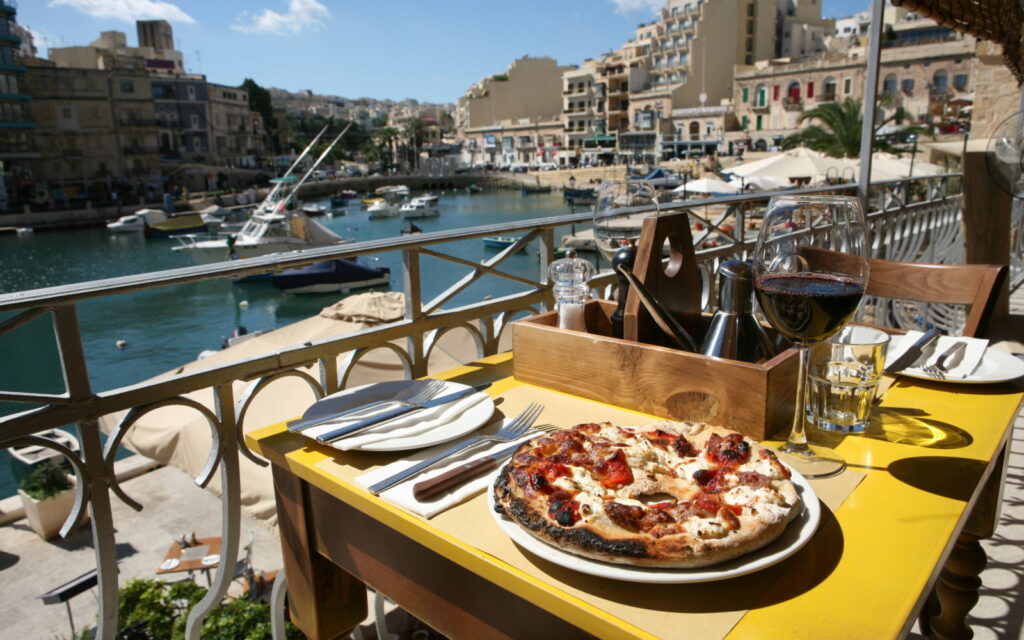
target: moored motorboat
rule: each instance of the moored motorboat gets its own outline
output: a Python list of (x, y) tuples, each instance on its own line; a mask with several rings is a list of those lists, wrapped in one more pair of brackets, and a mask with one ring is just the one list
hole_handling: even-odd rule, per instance
[(313, 203), (305, 203), (301, 209), (308, 216), (321, 216), (327, 214), (327, 208), (325, 205)]
[[(13, 461), (9, 468), (15, 480), (19, 482), (29, 475), (36, 466), (46, 461), (60, 462), (64, 460), (60, 453), (50, 448), (37, 445), (11, 446), (8, 451)], [(69, 432), (58, 429), (51, 429), (34, 434), (61, 445), (73, 452), (78, 453), (80, 449), (80, 444), (77, 438)]]
[(333, 293), (338, 292), (347, 293), (352, 290), (388, 284), (390, 280), (390, 270), (386, 267), (375, 267), (362, 264), (354, 260), (336, 259), (316, 263), (303, 268), (286, 270), (272, 275), (270, 281), (275, 288), (292, 293)]
[(398, 204), (389, 202), (382, 198), (370, 205), (367, 210), (371, 219), (395, 217), (400, 214), (400, 207)]
[(416, 198), (401, 206), (400, 211), (403, 218), (408, 219), (419, 219), (439, 216), (439, 211), (436, 206), (421, 198)]
[(410, 191), (408, 186), (404, 185), (390, 185), (377, 188), (374, 193), (378, 195), (387, 196), (385, 195), (404, 196), (409, 195)]
[(146, 238), (164, 238), (178, 235), (199, 233), (207, 230), (207, 223), (201, 214), (197, 212), (179, 214), (173, 214), (162, 221), (151, 223), (147, 221), (143, 231)]
[(509, 236), (489, 236), (482, 239), (484, 246), (488, 248), (499, 249), (507, 248), (519, 240), (519, 237)]
[(550, 186), (536, 186), (522, 186), (522, 194), (525, 195), (537, 194), (550, 193), (552, 189)]

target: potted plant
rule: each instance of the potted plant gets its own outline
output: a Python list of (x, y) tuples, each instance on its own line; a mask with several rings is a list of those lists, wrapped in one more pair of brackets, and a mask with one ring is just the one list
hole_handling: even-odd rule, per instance
[(42, 539), (50, 539), (56, 535), (71, 512), (75, 498), (73, 481), (61, 466), (51, 461), (46, 461), (39, 464), (20, 482), (18, 493), (21, 498), (29, 525)]

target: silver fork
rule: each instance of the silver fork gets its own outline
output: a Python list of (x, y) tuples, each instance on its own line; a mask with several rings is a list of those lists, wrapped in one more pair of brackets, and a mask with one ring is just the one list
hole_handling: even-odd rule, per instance
[(962, 341), (957, 341), (939, 356), (934, 364), (924, 367), (925, 374), (941, 380), (945, 379), (945, 375), (951, 368), (956, 366), (961, 360), (962, 352), (967, 348), (967, 343)]
[(473, 437), (411, 467), (387, 478), (369, 487), (368, 490), (375, 495), (391, 487), (423, 472), (449, 457), (481, 442), (488, 441), (512, 441), (524, 435), (540, 415), (545, 407), (539, 403), (531, 403), (515, 418), (496, 433), (492, 435), (481, 435)]
[(358, 417), (364, 412), (371, 409), (375, 410), (383, 407), (396, 408), (415, 405), (432, 399), (440, 394), (445, 389), (445, 381), (431, 380), (412, 396), (402, 399), (395, 398), (376, 401), (347, 409), (334, 413), (307, 419), (300, 419), (289, 424), (288, 430), (295, 432), (310, 428), (338, 418)]

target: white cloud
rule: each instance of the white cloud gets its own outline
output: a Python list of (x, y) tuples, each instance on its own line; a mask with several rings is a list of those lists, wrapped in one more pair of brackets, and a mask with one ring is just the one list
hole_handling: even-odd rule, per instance
[(262, 13), (255, 15), (245, 12), (238, 17), (239, 24), (235, 24), (230, 28), (246, 33), (263, 33), (280, 34), (285, 33), (296, 34), (307, 29), (318, 29), (323, 27), (326, 20), (331, 19), (331, 13), (325, 6), (316, 0), (289, 0), (287, 13), (282, 14), (269, 9), (264, 9)]
[(665, 0), (610, 0), (616, 7), (617, 12), (622, 13), (626, 13), (644, 10), (652, 13), (656, 12), (665, 6)]
[(48, 6), (68, 6), (94, 17), (105, 18), (113, 18), (127, 21), (160, 19), (182, 23), (195, 23), (194, 19), (173, 3), (160, 0), (51, 0)]

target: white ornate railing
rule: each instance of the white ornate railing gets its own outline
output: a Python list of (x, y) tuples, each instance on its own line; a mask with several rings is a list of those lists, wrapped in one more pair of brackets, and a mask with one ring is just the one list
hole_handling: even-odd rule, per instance
[[(239, 456), (264, 465), (242, 442), (241, 428), (254, 398), (275, 381), (289, 376), (304, 380), (317, 399), (345, 388), (353, 368), (368, 352), (384, 348), (397, 354), (409, 378), (426, 375), (428, 358), (444, 333), (459, 328), (468, 331), (476, 343), (478, 357), (496, 353), (502, 333), (516, 314), (538, 311), (552, 302), (545, 272), (554, 252), (554, 232), (557, 227), (589, 222), (589, 214), (578, 214), (314, 249), (306, 251), (0, 295), (0, 313), (11, 314), (0, 326), (0, 335), (48, 314), (53, 321), (66, 382), (66, 393), (0, 392), (0, 400), (43, 405), (0, 419), (0, 446), (35, 444), (56, 450), (70, 461), (78, 479), (75, 509), (61, 531), (67, 535), (89, 510), (99, 577), (99, 609), (97, 638), (114, 638), (117, 630), (118, 584), (110, 493), (137, 510), (143, 508), (118, 483), (113, 471), (114, 452), (129, 430), (148, 413), (172, 405), (186, 407), (205, 418), (212, 435), (212, 447), (195, 483), (204, 487), (219, 470), (223, 491), (222, 560), (209, 592), (189, 614), (186, 636), (196, 639), (205, 616), (224, 599), (239, 552), (240, 506)], [(217, 278), (236, 277), (307, 265), (328, 258), (348, 258), (394, 250), (402, 251), (407, 308), (404, 320), (335, 338), (295, 345), (245, 360), (111, 390), (92, 389), (75, 308), (83, 300)], [(875, 184), (869, 214), (876, 256), (892, 259), (955, 263), (962, 255), (960, 176), (948, 176)], [(705, 284), (705, 306), (710, 310), (714, 298), (714, 274), (720, 261), (747, 257), (755, 239), (749, 224), (767, 205), (767, 195), (759, 194), (663, 204), (662, 211), (684, 211), (703, 227), (694, 236)], [(444, 245), (462, 240), (521, 232), (520, 241), (480, 265), (444, 252)], [(466, 266), (467, 274), (430, 301), (422, 298), (421, 259), (426, 256)], [(442, 308), (457, 294), (482, 278), (503, 278), (523, 287), (519, 293), (449, 309)], [(523, 246), (539, 244), (540, 262), (536, 280), (504, 271), (501, 264)], [(41, 430), (73, 424), (83, 447), (79, 455), (36, 435)], [(103, 446), (98, 422), (99, 417), (124, 412), (124, 416)], [(213, 407), (205, 406), (184, 395), (201, 389), (213, 389)], [(804, 191), (800, 193), (852, 192), (852, 184)], [(611, 273), (602, 273), (591, 282), (597, 289), (612, 283)], [(234, 381), (249, 381), (245, 391), (237, 396), (231, 386)], [(311, 365), (319, 372), (314, 376), (300, 370)], [(896, 312), (890, 318), (901, 325), (905, 320)], [(275, 602), (282, 603), (281, 590), (275, 587)], [(18, 367), (18, 362), (5, 362), (3, 366)], [(404, 349), (394, 342), (405, 339)]]

